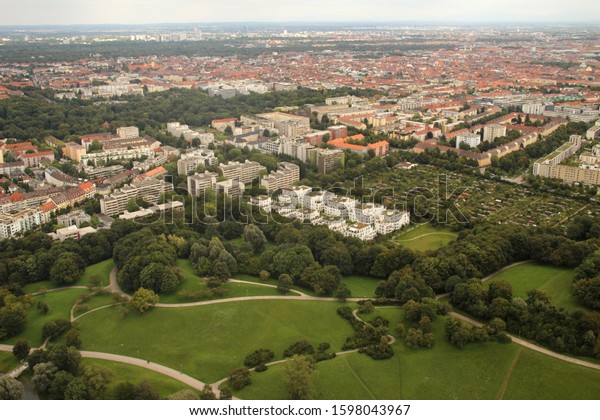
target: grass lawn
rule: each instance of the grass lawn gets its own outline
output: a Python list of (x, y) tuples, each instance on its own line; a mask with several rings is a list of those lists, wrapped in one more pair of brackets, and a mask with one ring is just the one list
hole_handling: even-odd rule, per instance
[(86, 359), (81, 360), (83, 365), (97, 364), (113, 372), (114, 375), (105, 395), (106, 399), (115, 399), (114, 392), (117, 384), (128, 381), (136, 385), (143, 380), (147, 380), (162, 399), (182, 389), (191, 389), (199, 394), (199, 391), (191, 388), (185, 384), (167, 376), (158, 373), (144, 368), (117, 362), (95, 359)]
[(84, 349), (121, 354), (137, 357), (138, 349), (142, 358), (177, 369), (183, 364), (183, 372), (204, 381), (213, 382), (226, 376), (231, 369), (241, 366), (246, 355), (259, 348), (266, 348), (274, 351), (277, 358), (281, 358), (283, 351), (293, 343), (303, 338), (308, 339), (315, 346), (322, 342), (329, 342), (334, 351), (339, 351), (347, 336), (353, 334), (349, 323), (336, 314), (338, 302), (271, 301), (246, 301), (185, 308), (155, 308), (142, 316), (132, 312), (124, 319), (116, 308), (109, 308), (91, 313), (77, 321), (81, 329), (81, 337)]
[(81, 315), (85, 312), (104, 306), (113, 304), (117, 302), (111, 293), (99, 293), (90, 297), (88, 301), (84, 303), (80, 306), (76, 307), (75, 312), (75, 316)]
[[(188, 259), (179, 259), (176, 265), (184, 271), (185, 279), (173, 293), (160, 295), (160, 303), (184, 303), (193, 301), (179, 297), (178, 293), (184, 291), (192, 291), (207, 290), (208, 288), (205, 283), (205, 280), (196, 274)], [(282, 295), (276, 288), (254, 285), (228, 282), (223, 285), (228, 292), (222, 296), (216, 296), (212, 299), (219, 299), (246, 296), (271, 296)], [(257, 277), (257, 282), (263, 283)]]
[(346, 284), (352, 293), (352, 297), (358, 298), (367, 297), (375, 297), (375, 290), (380, 280), (372, 277), (356, 275), (346, 276), (342, 277), (342, 282), (346, 283)]
[[(60, 318), (66, 319), (70, 319), (70, 310), (72, 306), (79, 298), (83, 290), (81, 289), (68, 289), (49, 293), (44, 296), (35, 296), (33, 300), (33, 305), (29, 310), (26, 330), (18, 336), (6, 340), (6, 344), (14, 344), (18, 338), (22, 338), (28, 341), (30, 347), (37, 347), (42, 344), (42, 328), (44, 324), (52, 320)], [(42, 315), (35, 306), (39, 300), (46, 302), (49, 307), (49, 311), (46, 315)]]
[[(506, 399), (568, 399), (579, 398), (600, 399), (600, 372), (560, 361), (514, 344), (504, 345), (496, 343), (472, 344), (461, 350), (454, 348), (443, 339), (443, 319), (439, 319), (433, 324), (436, 343), (433, 349), (411, 350), (400, 341), (394, 344), (395, 357), (382, 361), (374, 361), (364, 354), (352, 353), (317, 364), (318, 375), (315, 379), (317, 399), (496, 399), (502, 396)], [(265, 372), (252, 374), (252, 385), (235, 394), (242, 399), (285, 399), (281, 365), (274, 365)], [(379, 314), (390, 320), (391, 327), (403, 318), (399, 309), (376, 309), (374, 315)]]
[(459, 236), (447, 228), (434, 226), (427, 223), (415, 227), (408, 231), (401, 233), (394, 238), (392, 241), (414, 251), (419, 251), (423, 252), (432, 250), (436, 250), (446, 245), (457, 238)]
[(108, 286), (110, 281), (110, 273), (115, 266), (114, 262), (112, 258), (101, 262), (88, 266), (85, 270), (81, 280), (76, 284), (81, 285), (90, 285), (92, 276), (97, 275), (99, 276), (101, 282), (100, 285), (102, 287)]
[[(86, 267), (81, 279), (73, 285), (82, 286), (90, 285), (92, 275), (99, 275), (101, 282), (101, 286), (107, 286), (109, 283), (109, 275), (111, 271), (115, 266), (114, 262), (111, 258), (106, 260)], [(38, 292), (39, 289), (43, 288), (47, 290), (59, 287), (65, 287), (63, 286), (57, 286), (49, 280), (45, 281), (28, 284), (22, 289), (27, 293), (33, 293)]]
[(564, 308), (570, 311), (577, 310), (586, 310), (581, 304), (580, 306), (572, 294), (570, 289), (574, 276), (574, 270), (565, 268), (544, 265), (533, 263), (525, 263), (509, 269), (497, 275), (486, 283), (494, 279), (503, 279), (512, 284), (513, 296), (526, 298), (526, 292), (533, 289), (538, 289), (546, 292), (555, 306)]
[(18, 366), (19, 364), (17, 360), (11, 352), (0, 351), (0, 373), (7, 373)]

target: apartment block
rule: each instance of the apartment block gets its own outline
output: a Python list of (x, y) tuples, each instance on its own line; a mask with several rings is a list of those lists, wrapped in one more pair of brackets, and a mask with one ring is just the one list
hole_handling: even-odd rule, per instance
[(130, 127), (121, 127), (117, 128), (116, 132), (118, 137), (121, 139), (125, 139), (138, 138), (139, 136), (139, 130), (137, 127), (133, 126), (128, 126)]
[(244, 163), (236, 162), (231, 162), (226, 165), (222, 163), (219, 165), (219, 169), (224, 177), (228, 179), (235, 179), (245, 184), (251, 182), (260, 175), (260, 171), (266, 171), (266, 168), (258, 163), (246, 160)]
[(163, 180), (149, 179), (140, 181), (136, 181), (118, 190), (106, 197), (100, 200), (101, 208), (101, 213), (111, 216), (121, 214), (125, 211), (128, 201), (131, 199), (143, 198), (146, 202), (153, 203), (157, 203), (161, 195), (166, 192), (173, 190), (173, 185)]
[(213, 184), (215, 184), (218, 176), (217, 173), (206, 171), (202, 174), (197, 174), (191, 175), (187, 177), (187, 185), (188, 193), (193, 196), (198, 197), (203, 196), (206, 190), (212, 188)]
[(328, 174), (344, 166), (344, 152), (341, 150), (319, 150), (317, 157), (317, 165), (319, 174)]
[(484, 126), (483, 133), (483, 142), (493, 142), (495, 138), (505, 136), (507, 131), (506, 126), (498, 124), (490, 124)]
[(24, 234), (26, 232), (35, 228), (43, 223), (42, 214), (38, 209), (27, 209), (13, 214), (0, 214), (0, 240), (13, 237)]
[(186, 175), (192, 171), (193, 171), (200, 165), (209, 166), (213, 166), (218, 164), (218, 158), (216, 158), (213, 151), (208, 149), (199, 149), (192, 152), (181, 155), (180, 159), (177, 163), (178, 175)]
[(461, 143), (465, 143), (470, 146), (468, 147), (474, 148), (476, 147), (481, 143), (481, 139), (480, 135), (472, 133), (465, 133), (457, 136), (456, 137), (456, 148), (459, 148)]
[(300, 171), (298, 166), (294, 164), (286, 162), (280, 162), (278, 165), (278, 170), (271, 173), (261, 179), (261, 186), (269, 192), (275, 191), (282, 188), (290, 187), (300, 179)]

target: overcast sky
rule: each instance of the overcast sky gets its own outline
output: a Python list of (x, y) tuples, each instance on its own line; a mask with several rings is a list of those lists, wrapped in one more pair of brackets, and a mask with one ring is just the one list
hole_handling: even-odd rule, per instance
[(399, 0), (208, 0), (0, 0), (0, 25), (79, 24), (91, 24), (114, 23), (122, 24), (217, 22), (328, 21), (426, 21), (471, 22), (579, 22), (600, 23), (600, 1), (594, 0)]

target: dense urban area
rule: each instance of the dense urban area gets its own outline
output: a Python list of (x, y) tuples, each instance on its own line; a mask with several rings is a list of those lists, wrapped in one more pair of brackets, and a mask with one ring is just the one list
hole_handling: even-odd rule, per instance
[(543, 26), (257, 25), (0, 28), (0, 399), (378, 399), (600, 399), (600, 31), (599, 27)]

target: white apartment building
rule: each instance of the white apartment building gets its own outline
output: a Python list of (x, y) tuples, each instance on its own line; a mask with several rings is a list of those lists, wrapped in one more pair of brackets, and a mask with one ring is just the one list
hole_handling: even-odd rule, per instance
[(244, 163), (236, 162), (231, 162), (226, 165), (222, 163), (218, 166), (224, 177), (228, 179), (235, 179), (245, 184), (251, 182), (258, 177), (261, 171), (266, 171), (266, 168), (258, 163), (246, 160)]
[(200, 165), (209, 166), (213, 166), (218, 164), (218, 158), (216, 158), (214, 152), (209, 149), (200, 149), (181, 155), (181, 159), (177, 163), (178, 175), (186, 175), (197, 168)]
[(43, 223), (43, 217), (41, 212), (36, 209), (27, 209), (13, 214), (0, 214), (0, 240), (13, 237), (24, 234), (26, 232), (35, 228)]
[(470, 146), (468, 147), (474, 148), (478, 146), (481, 142), (481, 138), (480, 135), (472, 133), (464, 133), (466, 134), (461, 134), (456, 137), (456, 148), (459, 148), (461, 143), (465, 143)]
[(410, 216), (408, 212), (395, 210), (386, 210), (380, 214), (374, 225), (377, 234), (385, 235), (393, 232), (400, 229), (404, 226), (410, 224)]
[(128, 126), (130, 127), (121, 127), (117, 128), (116, 132), (118, 137), (121, 139), (125, 139), (138, 138), (139, 136), (139, 130), (137, 127), (133, 126)]
[(278, 170), (270, 173), (269, 175), (265, 176), (261, 179), (261, 186), (269, 192), (275, 191), (283, 188), (290, 187), (300, 179), (300, 171), (298, 166), (294, 164), (286, 162), (280, 162), (278, 165)]
[[(154, 150), (148, 147), (139, 147), (141, 148), (121, 149), (115, 149), (94, 153), (88, 153), (81, 156), (81, 162), (85, 167), (90, 166), (102, 166), (107, 162), (112, 160), (117, 161), (124, 160), (139, 159), (143, 156), (150, 158), (154, 158), (155, 154)], [(91, 162), (94, 165), (90, 165)]]
[(217, 174), (213, 172), (206, 171), (202, 174), (197, 173), (187, 177), (187, 183), (188, 193), (193, 196), (198, 197), (203, 196), (206, 190), (212, 188), (213, 184), (215, 184), (218, 176)]
[(373, 240), (376, 236), (376, 232), (371, 224), (366, 224), (358, 222), (348, 226), (342, 233), (345, 236), (358, 238), (364, 241), (367, 240)]
[(101, 209), (101, 213), (110, 216), (121, 214), (125, 211), (127, 204), (130, 199), (143, 198), (146, 202), (154, 204), (158, 202), (161, 194), (173, 190), (173, 185), (163, 180), (149, 179), (139, 181), (135, 181), (131, 184), (127, 185), (111, 194), (105, 197), (100, 200)]
[(522, 112), (526, 114), (530, 114), (541, 115), (544, 111), (546, 106), (542, 103), (527, 103), (522, 105)]

